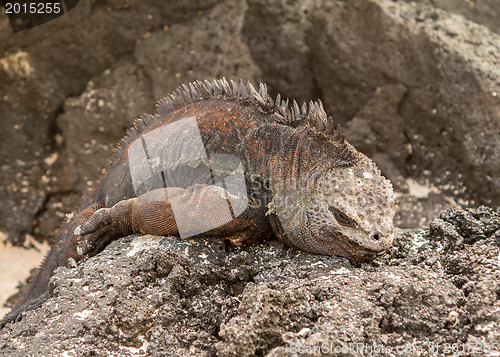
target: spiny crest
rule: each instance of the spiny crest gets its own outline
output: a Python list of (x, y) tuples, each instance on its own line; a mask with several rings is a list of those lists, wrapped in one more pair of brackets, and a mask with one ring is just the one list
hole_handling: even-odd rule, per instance
[(324, 110), (322, 102), (319, 100), (315, 102), (303, 103), (301, 108), (294, 99), (290, 108), (289, 103), (289, 99), (282, 100), (279, 93), (274, 101), (267, 93), (267, 85), (260, 82), (258, 91), (249, 81), (246, 86), (240, 78), (239, 84), (232, 80), (228, 81), (225, 77), (211, 82), (207, 80), (203, 81), (198, 81), (178, 87), (174, 92), (167, 97), (158, 101), (157, 106), (159, 115), (163, 115), (180, 108), (186, 104), (196, 100), (214, 98), (236, 98), (236, 99), (253, 101), (259, 104), (263, 110), (272, 112), (278, 122), (286, 125), (295, 126), (305, 124), (311, 125), (317, 131), (325, 134), (338, 143), (343, 144), (344, 138), (340, 131), (340, 126), (335, 127), (332, 117), (327, 116)]
[(125, 148), (150, 125), (159, 118), (158, 114), (152, 115), (144, 114), (137, 119), (136, 119), (132, 127), (128, 129), (126, 134), (120, 141), (112, 156), (112, 158), (109, 163), (108, 166), (116, 161), (122, 154)]
[(267, 93), (267, 86), (261, 82), (257, 91), (250, 82), (245, 85), (241, 79), (238, 84), (232, 80), (228, 82), (225, 78), (211, 81), (206, 80), (193, 82), (179, 87), (167, 97), (157, 102), (158, 114), (163, 115), (180, 108), (186, 104), (196, 100), (214, 98), (234, 98), (242, 100), (248, 100), (257, 102), (260, 106), (266, 110), (272, 110), (274, 103)]
[(335, 126), (332, 116), (327, 116), (320, 98), (316, 101), (310, 101), (309, 104), (303, 102), (301, 109), (294, 99), (290, 110), (288, 97), (286, 101), (282, 100), (279, 93), (274, 103), (274, 113), (278, 118), (278, 122), (293, 126), (306, 124), (313, 128), (315, 132), (326, 137), (329, 141), (334, 142), (338, 149), (337, 155), (339, 160), (344, 160), (348, 166), (354, 159), (350, 152), (349, 146), (345, 141), (344, 135), (341, 132), (339, 123)]
[(340, 129), (340, 124), (335, 125), (331, 116), (327, 116), (322, 103), (319, 98), (316, 102), (310, 101), (309, 104), (309, 110), (307, 118), (309, 125), (317, 131), (325, 135), (329, 139), (334, 142), (338, 145), (340, 149), (339, 156), (344, 156), (348, 158), (349, 148), (345, 141), (345, 138)]
[(152, 115), (144, 114), (136, 120), (135, 119), (134, 125), (130, 128), (128, 130), (125, 136), (121, 139), (120, 143), (120, 147), (124, 147), (127, 145), (136, 137), (142, 132), (158, 118), (158, 114)]
[(294, 99), (290, 108), (289, 99), (282, 100), (279, 93), (274, 101), (268, 94), (266, 84), (260, 82), (258, 90), (249, 82), (245, 85), (241, 79), (238, 83), (232, 80), (228, 81), (225, 77), (219, 80), (207, 81), (197, 81), (182, 85), (169, 95), (157, 102), (157, 115), (142, 115), (128, 131), (126, 136), (122, 139), (115, 153), (114, 158), (121, 155), (125, 147), (131, 142), (153, 122), (173, 111), (180, 108), (193, 101), (214, 98), (232, 98), (244, 101), (251, 101), (259, 105), (265, 111), (275, 116), (277, 122), (294, 127), (308, 124), (315, 132), (325, 136), (339, 147), (341, 156), (348, 156), (349, 149), (340, 130), (340, 125), (335, 126), (332, 117), (326, 116), (321, 100), (304, 103), (300, 107)]

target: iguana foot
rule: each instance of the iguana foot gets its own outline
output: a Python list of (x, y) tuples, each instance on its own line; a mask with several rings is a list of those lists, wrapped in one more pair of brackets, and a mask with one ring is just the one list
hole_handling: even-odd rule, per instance
[(85, 236), (78, 250), (80, 255), (95, 255), (101, 251), (113, 240), (133, 233), (132, 229), (131, 218), (132, 205), (136, 199), (128, 199), (120, 202), (110, 208), (102, 208), (97, 210), (88, 220), (77, 227), (74, 231), (75, 235)]

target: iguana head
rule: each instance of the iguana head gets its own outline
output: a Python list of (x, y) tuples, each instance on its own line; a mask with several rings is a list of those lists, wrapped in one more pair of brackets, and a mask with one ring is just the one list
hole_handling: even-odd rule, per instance
[[(374, 162), (358, 151), (344, 139), (338, 127), (334, 128), (331, 117), (327, 117), (320, 102), (309, 104), (308, 122), (290, 135), (298, 137), (296, 147), (290, 151), (295, 153), (294, 166), (287, 172), (282, 168), (281, 184), (277, 185), (271, 208), (276, 214), (282, 233), (278, 235), (288, 244), (309, 252), (343, 256), (356, 261), (368, 261), (373, 259), (392, 245), (393, 237), (394, 200), (391, 182), (382, 176)], [(289, 177), (298, 176), (292, 173), (299, 173), (299, 185), (295, 188), (288, 184)]]
[(333, 169), (327, 172), (317, 181), (314, 193), (305, 210), (305, 227), (310, 238), (306, 240), (308, 247), (304, 249), (324, 254), (330, 254), (344, 256), (357, 261), (366, 261), (375, 258), (378, 254), (391, 247), (393, 239), (393, 230), (394, 204), (392, 184), (382, 176), (374, 163), (363, 155), (359, 153), (360, 157), (353, 166)]
[(310, 190), (302, 191), (302, 196), (291, 199), (299, 204), (289, 204), (275, 208), (288, 244), (313, 253), (343, 256), (355, 261), (369, 261), (392, 246), (393, 238), (394, 201), (392, 185), (389, 180), (383, 177), (372, 160), (357, 152), (358, 157), (355, 163), (350, 166), (332, 168), (321, 173)]

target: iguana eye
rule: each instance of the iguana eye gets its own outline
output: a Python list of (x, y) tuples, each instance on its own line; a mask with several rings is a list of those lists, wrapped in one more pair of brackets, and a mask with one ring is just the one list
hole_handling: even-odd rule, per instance
[(348, 227), (352, 227), (356, 226), (356, 222), (347, 216), (346, 214), (339, 210), (334, 207), (330, 206), (329, 209), (332, 213), (337, 221), (340, 225)]

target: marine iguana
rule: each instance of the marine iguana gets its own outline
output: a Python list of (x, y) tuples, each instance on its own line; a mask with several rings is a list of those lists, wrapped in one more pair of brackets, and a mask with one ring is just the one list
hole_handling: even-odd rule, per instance
[(35, 308), (46, 298), (49, 279), (55, 268), (97, 253), (114, 239), (135, 233), (159, 235), (204, 236), (221, 236), (236, 243), (261, 239), (273, 234), (286, 244), (313, 253), (343, 256), (356, 261), (369, 261), (391, 246), (393, 237), (393, 192), (391, 183), (381, 175), (375, 164), (346, 141), (331, 117), (327, 116), (320, 100), (299, 106), (296, 101), (282, 100), (279, 94), (274, 101), (268, 94), (266, 85), (261, 83), (257, 91), (250, 83), (223, 80), (199, 81), (182, 86), (157, 104), (157, 113), (140, 117), (121, 141), (95, 190), (83, 198), (80, 206), (61, 229), (58, 238), (29, 287), (12, 311), (0, 323), (0, 328), (17, 318), (21, 312)]

